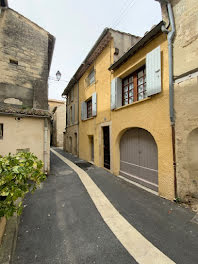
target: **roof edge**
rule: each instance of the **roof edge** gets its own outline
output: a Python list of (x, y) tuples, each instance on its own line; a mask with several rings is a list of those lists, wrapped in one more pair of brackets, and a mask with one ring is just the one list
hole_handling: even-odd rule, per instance
[(154, 37), (161, 32), (162, 32), (161, 29), (162, 25), (166, 24), (164, 23), (166, 22), (162, 21), (159, 23), (154, 27), (143, 37), (133, 46), (129, 50), (129, 51), (124, 54), (120, 59), (110, 66), (108, 70), (114, 70), (118, 68), (132, 56), (140, 49), (144, 46), (150, 41), (152, 37)]
[(93, 53), (100, 42), (106, 35), (109, 31), (110, 29), (107, 27), (106, 27), (101, 34), (85, 58), (78, 68), (74, 75), (73, 76), (70, 80), (70, 81), (62, 94), (62, 96), (67, 94), (66, 93), (70, 90), (72, 86), (76, 84), (78, 80), (76, 80), (76, 76), (77, 74), (80, 70), (86, 63), (86, 62), (88, 59), (92, 54)]

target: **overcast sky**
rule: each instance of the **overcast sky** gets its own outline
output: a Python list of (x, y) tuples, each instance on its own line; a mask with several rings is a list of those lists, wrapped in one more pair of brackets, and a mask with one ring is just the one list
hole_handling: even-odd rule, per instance
[(54, 99), (61, 99), (61, 94), (68, 83), (64, 81), (69, 81), (105, 27), (110, 27), (136, 35), (143, 36), (146, 31), (150, 30), (153, 25), (159, 23), (161, 19), (161, 11), (159, 3), (153, 0), (99, 0), (97, 1), (91, 0), (21, 0), (9, 0), (9, 6), (44, 28), (56, 37), (56, 41), (50, 76), (55, 79), (55, 75), (58, 69), (62, 74), (62, 80), (59, 82), (53, 81), (49, 81), (49, 98)]

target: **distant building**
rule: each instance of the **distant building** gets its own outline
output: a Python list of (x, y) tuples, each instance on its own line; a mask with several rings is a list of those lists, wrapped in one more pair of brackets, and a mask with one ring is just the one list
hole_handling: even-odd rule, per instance
[(20, 14), (8, 7), (7, 1), (1, 0), (0, 5), (0, 96), (0, 155), (5, 155), (10, 152), (15, 153), (19, 151), (28, 151), (32, 152), (40, 159), (44, 162), (45, 172), (49, 171), (50, 137), (50, 119), (51, 115), (48, 111), (48, 77), (51, 64), (55, 40), (51, 34)]
[(65, 130), (66, 118), (66, 108), (65, 101), (57, 100), (53, 99), (49, 99), (48, 101), (49, 105), (49, 110), (52, 115), (52, 119), (51, 138), (51, 145), (57, 147), (63, 147), (63, 134)]

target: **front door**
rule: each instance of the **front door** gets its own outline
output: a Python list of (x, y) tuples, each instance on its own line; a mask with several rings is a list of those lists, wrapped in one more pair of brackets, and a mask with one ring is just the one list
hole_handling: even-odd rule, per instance
[(110, 169), (110, 143), (109, 130), (109, 126), (105, 126), (104, 128), (103, 126), (103, 135), (104, 143), (103, 141), (104, 145), (104, 166), (105, 168)]

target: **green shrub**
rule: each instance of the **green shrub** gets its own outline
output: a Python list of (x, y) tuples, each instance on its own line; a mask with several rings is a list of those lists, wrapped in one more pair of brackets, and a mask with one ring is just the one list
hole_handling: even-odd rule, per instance
[(8, 154), (10, 155), (4, 157), (0, 156), (0, 217), (6, 216), (8, 218), (12, 216), (16, 212), (19, 216), (22, 212), (22, 202), (17, 202), (18, 198), (24, 198), (25, 194), (29, 192), (34, 192), (40, 184), (40, 183), (46, 179), (46, 177), (43, 172), (43, 164), (34, 154), (27, 152), (21, 152), (15, 155)]

